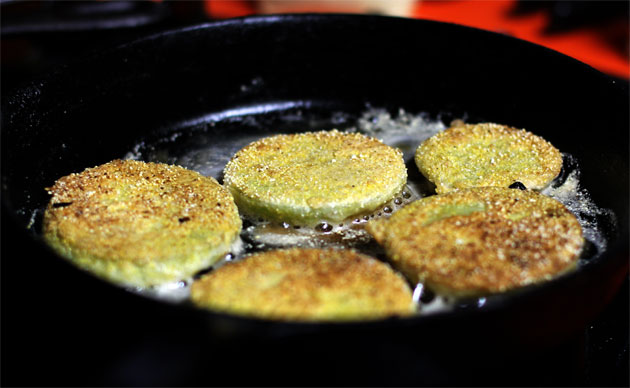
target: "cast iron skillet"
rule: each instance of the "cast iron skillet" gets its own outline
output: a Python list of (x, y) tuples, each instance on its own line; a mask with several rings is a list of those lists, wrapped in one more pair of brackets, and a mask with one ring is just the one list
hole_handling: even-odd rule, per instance
[[(33, 385), (70, 384), (90, 385), (269, 384), (533, 384), (533, 369), (559, 369), (566, 359), (547, 366), (521, 365), (579, 335), (611, 298), (628, 272), (628, 95), (614, 81), (581, 63), (547, 49), (501, 35), (453, 25), (425, 21), (371, 16), (327, 15), (288, 15), (244, 18), (211, 23), (155, 35), (78, 62), (2, 97), (2, 276), (3, 333), (5, 383)], [(124, 156), (138, 141), (153, 141), (176, 129), (184, 134), (199, 131), (220, 137), (247, 126), (248, 115), (271, 125), (300, 127), (304, 122), (277, 122), (277, 111), (297, 109), (306, 117), (325, 117), (335, 110), (356, 114), (368, 105), (424, 113), (444, 119), (466, 117), (471, 121), (492, 121), (530, 129), (577, 158), (582, 172), (581, 181), (597, 204), (615, 212), (618, 226), (605, 227), (609, 242), (608, 250), (578, 271), (551, 282), (506, 296), (487, 306), (401, 320), (340, 324), (294, 324), (240, 318), (156, 301), (116, 288), (72, 267), (45, 247), (36, 226), (26, 230), (34, 211), (43, 207), (49, 198), (43, 189), (62, 176)], [(214, 120), (221, 124), (210, 130), (207, 123)]]

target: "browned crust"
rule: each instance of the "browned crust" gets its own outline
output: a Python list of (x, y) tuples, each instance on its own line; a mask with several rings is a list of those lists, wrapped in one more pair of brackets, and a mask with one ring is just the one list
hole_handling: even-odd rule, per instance
[(300, 224), (315, 224), (321, 221), (341, 221), (353, 215), (374, 210), (395, 196), (406, 182), (407, 175), (401, 151), (386, 145), (377, 139), (356, 133), (345, 133), (334, 130), (272, 136), (256, 141), (237, 152), (224, 168), (225, 184), (233, 194), (242, 213), (271, 220)]
[(415, 161), (422, 174), (436, 185), (436, 192), (441, 194), (455, 189), (490, 186), (507, 187), (517, 181), (522, 183), (529, 189), (543, 190), (560, 172), (562, 165), (562, 156), (558, 150), (545, 140), (525, 130), (492, 123), (466, 124), (460, 122), (428, 139), (419, 146), (416, 152)]
[(52, 196), (44, 216), (44, 234), (48, 242), (59, 252), (81, 266), (117, 282), (145, 285), (180, 279), (212, 263), (225, 253), (240, 231), (241, 223), (231, 195), (213, 179), (178, 166), (129, 160), (115, 160), (106, 164), (60, 178), (48, 191)]
[(474, 188), (421, 199), (400, 210), (387, 220), (377, 220), (369, 223), (366, 228), (385, 249), (393, 264), (413, 281), (422, 282), (442, 294), (457, 296), (478, 295), (499, 292), (548, 279), (574, 267), (577, 261), (583, 242), (582, 231), (577, 219), (559, 202), (535, 192), (501, 188)]
[(284, 320), (335, 320), (372, 319), (395, 315), (407, 315), (413, 313), (415, 307), (412, 300), (411, 290), (404, 279), (386, 264), (369, 257), (350, 250), (292, 248), (294, 249), (270, 251), (249, 256), (242, 261), (225, 265), (193, 284), (191, 290), (191, 299), (196, 305), (220, 311)]

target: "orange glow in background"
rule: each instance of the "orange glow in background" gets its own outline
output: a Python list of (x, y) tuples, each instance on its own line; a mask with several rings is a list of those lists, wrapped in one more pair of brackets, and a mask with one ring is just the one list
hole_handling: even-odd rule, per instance
[[(414, 4), (411, 17), (454, 23), (502, 33), (547, 47), (577, 59), (607, 74), (630, 80), (630, 58), (627, 46), (622, 54), (601, 36), (601, 27), (583, 27), (556, 33), (545, 33), (544, 28), (549, 24), (549, 15), (542, 10), (522, 15), (513, 15), (511, 11), (515, 8), (517, 0), (496, 0), (476, 1), (472, 0), (450, 1), (422, 0)], [(213, 18), (226, 18), (244, 16), (258, 13), (253, 1), (225, 0), (211, 0), (205, 2), (204, 7), (207, 14)], [(613, 23), (606, 27), (606, 33), (614, 35), (626, 40), (629, 33), (627, 23)], [(312, 11), (323, 12), (342, 11), (333, 9), (334, 2), (331, 7), (320, 7)]]

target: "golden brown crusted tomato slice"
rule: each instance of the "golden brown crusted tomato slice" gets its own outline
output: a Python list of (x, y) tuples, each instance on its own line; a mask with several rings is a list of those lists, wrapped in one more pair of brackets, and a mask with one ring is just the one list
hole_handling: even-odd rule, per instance
[(243, 214), (275, 221), (301, 225), (314, 225), (321, 221), (341, 221), (356, 214), (373, 211), (399, 193), (406, 182), (407, 174), (401, 151), (386, 145), (377, 139), (356, 133), (344, 133), (335, 130), (271, 136), (256, 141), (237, 152), (227, 165), (224, 172), (224, 182), (234, 196), (236, 203)]
[(213, 179), (178, 166), (129, 160), (116, 160), (60, 179), (48, 190), (52, 197), (44, 215), (43, 230), (46, 241), (59, 253), (80, 267), (117, 283), (142, 287), (181, 280), (214, 263), (226, 253), (240, 232), (241, 222), (231, 194)]
[(197, 281), (191, 286), (191, 300), (198, 306), (224, 312), (280, 320), (317, 321), (342, 321), (362, 319), (375, 319), (398, 315), (411, 315), (415, 310), (411, 291), (403, 277), (393, 271), (387, 264), (351, 250), (291, 248), (293, 249), (267, 251), (246, 257), (241, 261), (226, 264)]
[(546, 186), (560, 173), (562, 166), (562, 156), (558, 150), (545, 140), (525, 130), (492, 123), (470, 124), (458, 123), (424, 141), (416, 150), (415, 161), (419, 169), (425, 177), (436, 185), (436, 192), (442, 194), (457, 189), (488, 186), (507, 187), (516, 182), (521, 182), (527, 189), (541, 190)]
[(424, 198), (413, 203), (400, 210), (389, 219), (381, 219), (370, 222), (366, 228), (384, 248), (393, 265), (414, 282), (422, 282), (440, 294), (454, 296), (473, 296), (500, 292), (549, 279), (575, 267), (583, 244), (582, 230), (576, 217), (559, 202), (536, 192), (494, 187), (460, 190)]

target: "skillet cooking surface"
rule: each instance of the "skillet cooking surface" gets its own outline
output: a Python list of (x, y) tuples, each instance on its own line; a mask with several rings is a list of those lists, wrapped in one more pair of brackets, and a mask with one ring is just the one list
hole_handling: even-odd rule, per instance
[[(261, 384), (252, 376), (229, 377), (239, 362), (222, 361), (214, 350), (241, 347), (240, 362), (272, 381), (286, 381), (274, 374), (266, 375), (274, 363), (282, 362), (297, 375), (317, 367), (319, 375), (308, 384), (342, 383), (360, 369), (362, 376), (350, 381), (378, 383), (372, 370), (398, 371), (396, 380), (382, 377), (382, 382), (436, 383), (439, 372), (455, 365), (470, 371), (490, 366), (471, 362), (474, 354), (497, 357), (503, 353), (534, 352), (559, 343), (577, 334), (604, 306), (617, 289), (627, 270), (628, 126), (628, 96), (611, 81), (589, 67), (551, 51), (499, 35), (440, 23), (373, 16), (290, 15), (236, 19), (165, 33), (123, 46), (56, 72), (3, 98), (2, 132), (3, 288), (19, 290), (11, 299), (2, 298), (5, 312), (32, 318), (6, 323), (17, 332), (29, 333), (46, 345), (42, 357), (54, 358), (55, 350), (67, 346), (79, 353), (102, 349), (93, 362), (134, 356), (134, 348), (147, 337), (158, 355), (184, 351), (191, 364), (178, 364), (191, 382)], [(35, 210), (43, 207), (49, 199), (44, 189), (61, 176), (122, 157), (143, 140), (146, 144), (170, 137), (175, 129), (199, 130), (219, 121), (217, 139), (242, 130), (253, 117), (273, 125), (278, 112), (300, 111), (333, 126), (335, 110), (358, 116), (368, 104), (393, 111), (423, 112), (448, 123), (451, 118), (466, 117), (470, 122), (491, 121), (529, 129), (579, 160), (582, 182), (598, 206), (614, 211), (618, 227), (605, 229), (609, 242), (607, 251), (574, 274), (502, 299), (490, 306), (409, 319), (347, 324), (293, 324), (244, 319), (158, 302), (121, 290), (77, 270), (43, 246), (36, 227), (26, 231)], [(214, 379), (198, 369), (209, 360), (220, 363)], [(93, 384), (86, 374), (76, 373), (77, 384)], [(404, 352), (389, 358), (393, 344), (403, 344)], [(61, 369), (50, 367), (51, 374), (74, 381)], [(71, 360), (91, 371), (76, 354)], [(293, 116), (299, 128), (305, 117)]]

